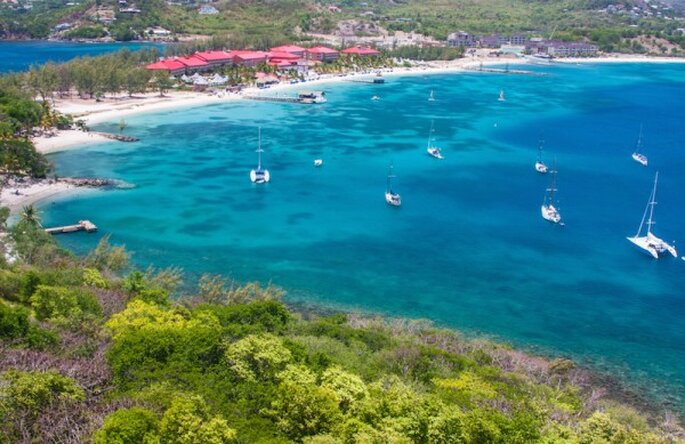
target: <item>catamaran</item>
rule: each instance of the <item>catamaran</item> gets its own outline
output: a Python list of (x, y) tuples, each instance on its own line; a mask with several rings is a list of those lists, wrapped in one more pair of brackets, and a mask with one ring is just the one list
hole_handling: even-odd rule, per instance
[(545, 198), (543, 199), (543, 203), (541, 207), (541, 214), (544, 219), (550, 222), (563, 225), (559, 211), (555, 206), (554, 194), (557, 190), (556, 185), (556, 161), (554, 167), (550, 172), (552, 177), (550, 186), (546, 190)]
[[(629, 241), (646, 253), (650, 255), (657, 260), (662, 253), (670, 253), (673, 257), (677, 257), (677, 252), (674, 246), (657, 237), (652, 233), (651, 228), (655, 223), (653, 219), (654, 207), (656, 204), (656, 193), (658, 177), (658, 171), (655, 176), (654, 184), (637, 233), (632, 237), (626, 237)], [(645, 235), (641, 236), (642, 229), (645, 224), (647, 225), (647, 230)], [(645, 222), (648, 212), (649, 214), (647, 221)]]
[(435, 91), (431, 90), (430, 93), (428, 100), (429, 101), (435, 101), (434, 92)]
[(268, 170), (262, 169), (261, 160), (261, 153), (264, 151), (261, 147), (261, 127), (258, 130), (258, 148), (256, 151), (258, 154), (258, 164), (256, 169), (251, 170), (250, 174), (250, 178), (253, 183), (260, 184), (266, 183), (270, 181), (270, 174)]
[(502, 102), (506, 100), (504, 92), (503, 88), (502, 90), (501, 88), (500, 93), (498, 98), (499, 99), (497, 100)]
[(641, 126), (635, 150), (632, 155), (632, 159), (644, 166), (648, 166), (648, 158), (644, 154), (640, 153), (642, 146), (642, 126)]
[(538, 155), (537, 162), (536, 160), (535, 166), (535, 170), (540, 173), (542, 174), (546, 174), (548, 172), (548, 168), (544, 163), (542, 160), (543, 143), (545, 143), (541, 140), (539, 144)]
[(389, 172), (387, 178), (387, 183), (385, 195), (385, 200), (389, 205), (399, 207), (401, 204), (401, 198), (400, 194), (396, 193), (392, 189), (391, 183), (392, 179), (396, 177), (393, 173), (393, 166), (391, 163), (389, 167)]
[(441, 149), (433, 145), (434, 140), (433, 136), (434, 130), (434, 121), (431, 121), (431, 127), (428, 138), (427, 147), (427, 151), (429, 155), (438, 159), (444, 159), (441, 153)]

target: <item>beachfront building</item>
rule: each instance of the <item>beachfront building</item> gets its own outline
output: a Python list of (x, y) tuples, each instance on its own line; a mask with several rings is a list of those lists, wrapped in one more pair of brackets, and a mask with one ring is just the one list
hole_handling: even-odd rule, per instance
[(225, 51), (215, 50), (210, 51), (206, 51), (200, 52), (195, 53), (195, 56), (200, 59), (205, 61), (209, 66), (211, 68), (227, 66), (233, 66), (233, 59), (230, 54)]
[(245, 66), (253, 67), (263, 63), (266, 63), (268, 54), (265, 52), (259, 51), (239, 50), (235, 50), (229, 52), (232, 58), (234, 65)]
[(352, 55), (367, 56), (376, 57), (380, 55), (379, 51), (372, 48), (359, 46), (348, 48), (341, 51), (341, 53)]
[(526, 52), (534, 54), (543, 54), (556, 57), (592, 57), (597, 55), (598, 51), (598, 47), (584, 42), (568, 42), (556, 40), (539, 40), (535, 41), (530, 41), (526, 46)]
[(159, 61), (148, 65), (147, 64), (146, 69), (154, 71), (166, 71), (172, 75), (177, 75), (184, 74), (186, 69), (186, 65), (175, 59), (163, 59)]
[(281, 45), (283, 46), (274, 47), (270, 49), (271, 52), (280, 53), (289, 53), (300, 57), (304, 57), (306, 50), (306, 48), (295, 45)]
[(200, 58), (194, 55), (186, 57), (177, 57), (176, 60), (182, 63), (186, 66), (186, 74), (205, 71), (206, 71), (212, 68), (207, 62)]
[(467, 47), (465, 48), (475, 47), (477, 43), (475, 37), (471, 34), (463, 31), (459, 31), (454, 33), (449, 34), (447, 41), (449, 47)]
[(321, 62), (333, 62), (339, 58), (339, 51), (327, 47), (321, 46), (315, 46), (317, 47), (310, 48), (306, 50), (307, 59)]

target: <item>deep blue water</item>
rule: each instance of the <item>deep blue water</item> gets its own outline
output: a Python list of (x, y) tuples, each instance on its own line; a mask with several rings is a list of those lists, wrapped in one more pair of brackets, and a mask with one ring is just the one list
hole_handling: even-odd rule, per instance
[(24, 71), (32, 65), (42, 64), (49, 61), (56, 62), (64, 62), (80, 56), (95, 56), (127, 48), (133, 51), (154, 47), (159, 48), (163, 53), (163, 45), (156, 43), (130, 42), (106, 43), (88, 43), (45, 41), (0, 41), (0, 73)]
[[(565, 355), (621, 378), (678, 407), (685, 407), (685, 261), (670, 258), (654, 261), (634, 250), (624, 237), (636, 231), (657, 170), (661, 171), (655, 232), (685, 249), (685, 167), (685, 65), (634, 65), (537, 67), (551, 75), (543, 77), (466, 74), (393, 77), (383, 86), (344, 84), (326, 87), (329, 103), (318, 106), (250, 102), (223, 104), (127, 118), (127, 132), (142, 138), (137, 144), (105, 144), (53, 156), (59, 174), (116, 177), (137, 185), (134, 189), (99, 193), (46, 205), (47, 224), (70, 223), (86, 217), (101, 227), (98, 235), (75, 234), (58, 238), (64, 245), (84, 253), (105, 233), (134, 252), (137, 264), (181, 265), (191, 277), (201, 272), (220, 273), (239, 280), (271, 281), (289, 290), (289, 299), (426, 319), (474, 333), (484, 333), (539, 352)], [(566, 227), (553, 226), (541, 219), (540, 208), (548, 178), (533, 171), (538, 139), (545, 138), (547, 162), (557, 159), (560, 204)], [(254, 165), (257, 127), (262, 126), (265, 165), (271, 170), (272, 182), (264, 186), (251, 185), (247, 174)], [(388, 162), (393, 161), (404, 206), (391, 209), (383, 200)], [(445, 161), (432, 160), (424, 150), (432, 118)], [(645, 169), (630, 158), (641, 123), (644, 128), (644, 150), (651, 164)], [(500, 88), (506, 90), (507, 102), (496, 101)], [(322, 169), (311, 166), (317, 156), (325, 160)], [(430, 89), (435, 91), (436, 102), (427, 101)], [(116, 121), (100, 129), (116, 131)]]

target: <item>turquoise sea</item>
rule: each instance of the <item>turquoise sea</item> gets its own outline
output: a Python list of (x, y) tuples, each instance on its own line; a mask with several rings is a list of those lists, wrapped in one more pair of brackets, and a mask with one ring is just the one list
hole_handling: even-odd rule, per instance
[[(548, 76), (497, 75), (480, 73), (394, 76), (383, 86), (346, 83), (325, 86), (329, 102), (319, 106), (251, 102), (229, 103), (128, 117), (126, 132), (141, 138), (141, 143), (99, 145), (52, 156), (60, 175), (115, 177), (136, 185), (132, 189), (89, 194), (44, 205), (46, 224), (72, 223), (87, 217), (101, 228), (97, 235), (77, 234), (60, 237), (60, 242), (80, 253), (92, 248), (105, 233), (134, 252), (138, 265), (182, 266), (192, 278), (202, 272), (219, 273), (240, 280), (272, 281), (288, 290), (289, 300), (432, 320), (473, 334), (485, 334), (537, 352), (566, 356), (617, 377), (681, 411), (685, 410), (685, 261), (668, 257), (657, 262), (633, 249), (625, 237), (636, 232), (657, 170), (660, 174), (655, 232), (685, 250), (685, 109), (685, 64), (613, 64), (535, 67)], [(540, 207), (549, 178), (533, 170), (539, 138), (544, 138), (546, 162), (557, 159), (560, 207), (567, 226), (554, 226), (540, 219)], [(271, 171), (272, 183), (255, 187), (247, 175), (256, 162), (257, 127), (262, 126), (265, 166)], [(396, 190), (403, 195), (403, 207), (391, 208), (383, 201), (388, 163), (395, 164)], [(641, 124), (644, 129), (644, 151), (651, 160), (647, 169), (630, 159)], [(431, 120), (435, 120), (435, 137), (446, 158), (441, 162), (425, 154)], [(97, 129), (116, 131), (118, 120)], [(323, 168), (313, 168), (313, 158), (324, 158)], [(506, 92), (507, 102), (496, 100), (501, 88)], [(426, 100), (433, 89), (437, 101)]]
[(28, 69), (31, 65), (49, 62), (64, 62), (80, 56), (95, 56), (120, 50), (126, 48), (132, 51), (150, 48), (157, 48), (163, 53), (163, 44), (142, 42), (88, 43), (34, 40), (36, 41), (0, 41), (0, 73), (7, 72), (16, 72)]

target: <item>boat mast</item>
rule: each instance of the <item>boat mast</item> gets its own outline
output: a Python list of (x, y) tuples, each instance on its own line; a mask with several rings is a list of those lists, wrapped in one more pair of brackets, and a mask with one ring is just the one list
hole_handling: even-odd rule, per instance
[(642, 123), (640, 126), (640, 129), (635, 152), (638, 153), (640, 152), (642, 145), (643, 127)]
[(389, 170), (387, 178), (387, 191), (391, 193), (392, 193), (391, 184), (391, 179), (397, 176), (393, 175), (393, 164), (391, 163), (389, 167)]
[(656, 204), (656, 192), (658, 177), (658, 171), (655, 176), (655, 178), (653, 190), (651, 195), (649, 204), (650, 210), (649, 218), (647, 224), (648, 229), (647, 230), (647, 234), (651, 233), (651, 227), (655, 222), (653, 221), (653, 217), (654, 207)]
[(538, 162), (542, 163), (542, 154), (544, 142), (543, 138), (539, 140), (538, 158)]
[(257, 169), (258, 171), (261, 170), (261, 154), (263, 151), (261, 148), (261, 127), (258, 127), (258, 151), (257, 149), (258, 155), (258, 165)]
[(427, 145), (427, 148), (431, 149), (432, 136), (434, 132), (434, 120), (432, 120), (431, 123), (431, 127), (429, 133)]
[(547, 205), (553, 205), (554, 203), (554, 194), (556, 190), (557, 192), (556, 185), (556, 176), (557, 172), (556, 167), (556, 158), (555, 158), (552, 170), (550, 172), (552, 178), (551, 179), (551, 184), (549, 188), (547, 188), (548, 194), (546, 198), (547, 198)]

